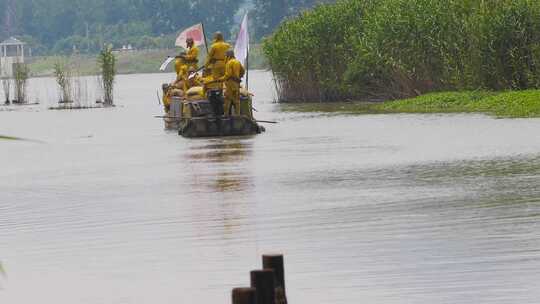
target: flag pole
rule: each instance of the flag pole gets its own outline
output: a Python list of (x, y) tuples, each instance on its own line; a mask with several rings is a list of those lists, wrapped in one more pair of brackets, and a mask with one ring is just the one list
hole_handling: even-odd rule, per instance
[(250, 41), (249, 36), (248, 15), (248, 12), (247, 10), (245, 15), (246, 23), (246, 36), (247, 40), (246, 49), (246, 91), (249, 91), (249, 51), (250, 47), (249, 45)]
[(208, 56), (209, 51), (208, 48), (207, 39), (205, 31), (204, 24), (205, 23), (201, 22), (202, 29), (203, 31), (203, 35), (205, 46), (205, 48)]
[(247, 50), (246, 55), (247, 53), (246, 60), (246, 91), (249, 91), (249, 42), (246, 47), (247, 47)]

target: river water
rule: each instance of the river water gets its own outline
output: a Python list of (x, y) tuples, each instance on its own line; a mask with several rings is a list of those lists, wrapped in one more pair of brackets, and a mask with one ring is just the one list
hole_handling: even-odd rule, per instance
[(280, 124), (267, 126), (266, 134), (245, 138), (188, 140), (163, 130), (163, 123), (152, 116), (162, 114), (156, 98), (156, 88), (170, 77), (164, 74), (119, 76), (117, 87), (117, 108), (76, 111), (46, 111), (55, 83), (50, 79), (37, 79), (31, 84), (43, 105), (8, 111), (0, 108), (0, 134), (37, 140), (0, 142), (0, 258), (8, 276), (0, 279), (0, 304), (54, 303), (115, 304), (230, 303), (230, 288), (249, 285), (249, 270), (260, 268), (260, 254), (278, 252), (285, 253), (287, 288), (290, 303), (370, 303), (381, 304), (408, 303), (540, 303), (540, 119), (496, 119), (481, 115), (354, 115), (319, 112), (304, 112), (274, 104), (269, 73), (252, 72), (250, 77), (259, 119), (278, 120)]

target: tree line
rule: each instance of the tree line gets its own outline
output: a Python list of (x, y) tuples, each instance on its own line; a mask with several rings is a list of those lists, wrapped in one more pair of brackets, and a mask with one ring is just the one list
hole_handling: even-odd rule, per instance
[(244, 11), (252, 7), (252, 33), (255, 41), (272, 32), (275, 27), (285, 18), (296, 14), (302, 10), (324, 1), (320, 0), (185, 0), (0, 0), (0, 38), (4, 39), (10, 36), (16, 36), (22, 39), (32, 47), (34, 54), (47, 54), (70, 53), (74, 50), (85, 53), (95, 53), (102, 49), (104, 44), (112, 44), (116, 47), (129, 44), (137, 48), (164, 48), (173, 47), (175, 36), (180, 29), (199, 22), (204, 22), (207, 32), (222, 31), (227, 35), (234, 33)]

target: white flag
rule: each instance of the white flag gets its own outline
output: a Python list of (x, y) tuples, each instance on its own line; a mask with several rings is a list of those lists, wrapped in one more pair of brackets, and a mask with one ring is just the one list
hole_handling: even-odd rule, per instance
[(245, 67), (249, 51), (249, 43), (248, 20), (248, 14), (246, 13), (242, 21), (239, 33), (238, 34), (234, 50), (237, 61), (238, 59)]
[(168, 57), (163, 63), (160, 68), (159, 70), (161, 71), (165, 71), (167, 67), (175, 58), (173, 57)]
[(190, 27), (185, 30), (177, 37), (175, 45), (183, 48), (186, 49), (188, 48), (186, 42), (187, 38), (192, 38), (194, 41), (194, 45), (198, 46), (206, 44), (204, 37), (204, 34), (203, 27), (202, 23), (200, 23)]

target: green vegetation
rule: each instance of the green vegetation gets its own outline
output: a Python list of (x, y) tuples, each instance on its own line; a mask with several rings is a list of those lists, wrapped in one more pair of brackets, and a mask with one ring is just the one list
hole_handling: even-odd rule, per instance
[(9, 104), (11, 101), (10, 90), (11, 92), (12, 80), (9, 78), (2, 78), (0, 81), (1, 81), (2, 87), (4, 94), (4, 102), (5, 104)]
[(27, 102), (27, 86), (30, 73), (29, 69), (27, 65), (23, 63), (14, 64), (14, 71), (13, 69), (14, 79), (15, 101), (20, 104), (23, 104)]
[(249, 61), (249, 69), (268, 69), (268, 63), (266, 58), (263, 52), (262, 45), (260, 44), (252, 44), (251, 46), (250, 44)]
[(300, 17), (283, 23), (276, 32), (269, 39), (265, 41), (263, 47), (271, 68), (275, 74), (281, 101), (292, 101), (342, 100), (349, 88), (344, 87), (344, 78), (347, 67), (347, 63), (353, 55), (352, 50), (345, 34), (351, 29), (356, 29), (361, 27), (360, 23), (365, 11), (363, 1), (341, 1), (334, 5), (320, 5), (312, 11), (303, 13)]
[[(153, 73), (159, 73), (159, 67), (163, 62), (167, 56), (171, 56), (176, 54), (177, 50), (171, 49), (157, 49), (155, 50), (145, 50), (114, 53), (117, 59), (116, 66), (118, 74)], [(95, 55), (83, 55), (59, 56), (35, 57), (30, 59), (28, 64), (32, 77), (54, 76), (54, 67), (57, 62), (68, 62), (73, 65), (76, 61), (80, 75), (97, 75), (101, 72), (95, 61)], [(268, 65), (260, 44), (255, 44), (251, 46), (250, 55), (250, 69), (266, 69)], [(171, 73), (171, 69), (166, 73)], [(204, 49), (200, 52), (205, 53)]]
[(276, 27), (280, 24), (282, 20), (289, 17), (296, 16), (300, 13), (318, 4), (335, 2), (335, 0), (255, 0), (246, 2), (253, 4), (248, 6), (253, 12), (254, 22), (254, 31), (257, 39), (271, 34)]
[(486, 91), (474, 91), (452, 92), (432, 93), (414, 98), (371, 105), (370, 110), (387, 113), (444, 113), (467, 112), (487, 113), (499, 117), (511, 117), (515, 118), (524, 117), (540, 117), (540, 90), (524, 90), (522, 91), (490, 92)]
[[(7, 136), (0, 135), (0, 140), (21, 140), (20, 138)], [(2, 270), (3, 272), (2, 268), (0, 268), (0, 274), (2, 274)], [(0, 265), (1, 266), (1, 263)]]
[(57, 61), (54, 66), (54, 74), (58, 85), (59, 85), (61, 93), (61, 98), (60, 102), (66, 103), (73, 102), (72, 96), (71, 91), (72, 93), (72, 73), (71, 68), (66, 61)]
[(540, 90), (525, 90), (521, 91), (505, 91), (501, 92), (483, 91), (439, 92), (426, 94), (421, 96), (394, 101), (378, 102), (347, 102), (325, 103), (288, 103), (282, 104), (282, 109), (286, 111), (361, 114), (415, 113), (482, 113), (498, 117), (523, 118), (540, 117)]
[(540, 2), (528, 0), (473, 1), (469, 0), (344, 0), (332, 5), (322, 5), (296, 18), (283, 23), (271, 37), (264, 42), (264, 49), (278, 82), (280, 101), (334, 101), (347, 99), (384, 100), (412, 97), (431, 92), (461, 90), (519, 90), (540, 88)]
[(328, 2), (333, 0), (222, 0), (218, 1), (198, 0), (162, 0), (158, 1), (110, 0), (0, 0), (0, 39), (16, 36), (28, 44), (32, 49), (34, 55), (42, 56), (74, 53), (74, 49), (83, 54), (97, 54), (104, 45), (113, 44), (116, 49), (128, 44), (137, 49), (156, 49), (173, 48), (176, 36), (180, 30), (196, 23), (203, 22), (209, 35), (215, 31), (220, 30), (228, 37), (232, 37), (239, 25), (243, 13), (247, 10), (251, 10), (253, 41), (257, 41), (263, 36), (271, 33), (283, 18), (296, 15), (301, 11), (321, 2)]
[[(210, 1), (204, 0), (171, 0), (149, 1), (113, 0), (0, 0), (0, 9), (3, 18), (1, 36), (5, 38), (15, 34), (30, 44), (35, 54), (43, 55), (64, 53), (71, 54), (74, 46), (82, 53), (98, 53), (105, 44), (113, 43), (116, 47), (129, 44), (138, 48), (172, 47), (176, 33), (181, 29), (199, 22), (204, 22), (209, 32), (220, 30), (227, 32), (238, 23), (233, 19), (242, 2), (235, 0)], [(172, 35), (163, 39), (159, 37)]]
[(100, 77), (103, 91), (103, 101), (104, 105), (109, 106), (114, 106), (114, 84), (116, 73), (116, 59), (113, 53), (111, 48), (105, 48), (99, 53), (98, 61), (101, 71)]
[[(173, 55), (177, 51), (164, 49), (165, 50), (151, 50), (115, 53), (117, 60), (116, 66), (118, 74), (147, 73), (157, 73), (160, 65), (168, 55)], [(54, 76), (54, 65), (59, 61), (67, 61), (72, 64), (77, 63), (81, 75), (96, 75), (100, 73), (99, 67), (96, 64), (95, 55), (74, 55), (70, 56), (60, 56), (38, 57), (32, 58), (28, 63), (32, 75), (37, 77), (46, 76)]]

